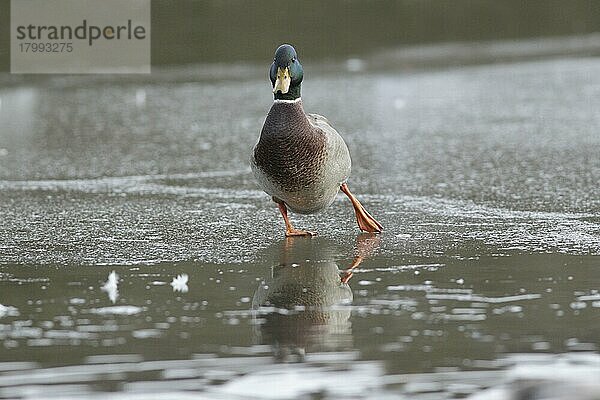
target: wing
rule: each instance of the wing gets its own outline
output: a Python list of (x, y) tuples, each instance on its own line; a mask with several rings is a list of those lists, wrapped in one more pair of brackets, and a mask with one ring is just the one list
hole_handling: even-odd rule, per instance
[(349, 176), (351, 168), (351, 161), (349, 151), (345, 142), (339, 134), (331, 125), (326, 117), (316, 114), (307, 114), (307, 117), (312, 126), (322, 131), (327, 138), (327, 152), (329, 155), (327, 162), (328, 164), (327, 168), (331, 172), (332, 176), (336, 176), (340, 183), (345, 182)]
[(309, 113), (307, 116), (310, 123), (315, 127), (322, 129), (325, 133), (329, 134), (335, 132), (335, 134), (338, 134), (336, 130), (332, 127), (327, 118), (318, 114)]

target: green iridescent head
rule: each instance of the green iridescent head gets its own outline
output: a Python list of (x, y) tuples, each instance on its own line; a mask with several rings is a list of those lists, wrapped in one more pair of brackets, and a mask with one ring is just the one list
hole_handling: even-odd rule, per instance
[(300, 97), (300, 89), (303, 76), (303, 69), (298, 59), (297, 53), (293, 46), (287, 44), (283, 44), (277, 48), (273, 62), (270, 68), (270, 77), (273, 87), (274, 98), (280, 100), (294, 100)]

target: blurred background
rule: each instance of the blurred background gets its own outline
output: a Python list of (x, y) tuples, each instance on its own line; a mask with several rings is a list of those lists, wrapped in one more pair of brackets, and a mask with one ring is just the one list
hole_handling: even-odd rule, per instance
[[(152, 65), (216, 62), (232, 62), (269, 60), (273, 48), (280, 43), (289, 42), (301, 48), (305, 59), (335, 59), (340, 56), (362, 55), (386, 48), (404, 45), (557, 36), (591, 33), (600, 31), (600, 4), (593, 0), (501, 0), (376, 0), (372, 1), (342, 0), (326, 1), (310, 0), (301, 2), (224, 0), (205, 1), (187, 0), (152, 1)], [(9, 0), (1, 0), (0, 5), (0, 70), (8, 71), (9, 66)]]

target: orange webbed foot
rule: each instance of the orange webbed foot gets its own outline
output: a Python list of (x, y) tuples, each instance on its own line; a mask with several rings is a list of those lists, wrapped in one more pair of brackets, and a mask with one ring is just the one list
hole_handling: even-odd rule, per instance
[(370, 215), (362, 205), (360, 205), (360, 209), (358, 210), (355, 209), (357, 221), (360, 229), (367, 232), (374, 233), (379, 233), (383, 230), (383, 226)]
[(311, 237), (317, 234), (314, 232), (303, 230), (295, 229), (291, 223), (287, 214), (287, 208), (284, 202), (277, 202), (278, 207), (281, 213), (285, 223), (286, 229), (285, 237), (296, 237), (300, 236), (307, 237)]
[(340, 188), (349, 198), (353, 206), (355, 213), (357, 222), (360, 229), (367, 232), (374, 233), (379, 233), (383, 230), (383, 226), (370, 215), (354, 195), (350, 191), (346, 183), (343, 183)]
[(289, 237), (306, 236), (310, 237), (315, 236), (318, 234), (315, 232), (309, 231), (292, 228), (293, 229), (286, 229), (285, 237)]

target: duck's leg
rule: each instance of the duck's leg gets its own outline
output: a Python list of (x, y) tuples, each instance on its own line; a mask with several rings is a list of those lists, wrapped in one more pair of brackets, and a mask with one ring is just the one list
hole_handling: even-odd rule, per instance
[(297, 236), (314, 236), (317, 234), (314, 232), (308, 231), (295, 229), (291, 223), (288, 217), (287, 212), (287, 208), (284, 202), (275, 201), (276, 202), (285, 222), (286, 227), (286, 231), (285, 235), (286, 237)]
[(358, 225), (361, 230), (374, 233), (378, 233), (383, 230), (383, 226), (372, 217), (366, 210), (358, 200), (350, 191), (346, 183), (343, 183), (340, 188), (348, 197), (352, 203), (355, 212)]

